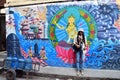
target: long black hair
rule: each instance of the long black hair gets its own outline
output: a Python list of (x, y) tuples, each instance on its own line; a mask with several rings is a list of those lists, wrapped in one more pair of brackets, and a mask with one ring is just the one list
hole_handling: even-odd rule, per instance
[(77, 38), (77, 42), (79, 46), (79, 41), (80, 41), (79, 39), (79, 35), (82, 33), (83, 40), (81, 40), (85, 43), (83, 44), (87, 43), (85, 41), (85, 36), (83, 31), (78, 31)]

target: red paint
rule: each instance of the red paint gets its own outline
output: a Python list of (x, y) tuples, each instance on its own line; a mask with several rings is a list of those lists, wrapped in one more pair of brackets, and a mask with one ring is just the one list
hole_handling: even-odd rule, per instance
[(54, 33), (50, 33), (50, 34), (53, 38), (54, 34)]
[(60, 15), (56, 15), (56, 18), (60, 18)]
[(84, 18), (88, 18), (88, 15), (86, 14), (84, 14)]
[(66, 63), (72, 64), (75, 63), (75, 54), (72, 48), (68, 49), (66, 49), (58, 45), (56, 46), (57, 56), (57, 57), (61, 58), (63, 62), (64, 61)]
[(93, 30), (89, 32), (92, 34), (95, 34), (95, 31)]

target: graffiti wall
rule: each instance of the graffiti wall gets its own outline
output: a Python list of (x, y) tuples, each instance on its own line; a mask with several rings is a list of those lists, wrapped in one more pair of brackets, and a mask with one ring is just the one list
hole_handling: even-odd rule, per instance
[[(66, 67), (70, 67), (74, 68), (76, 60), (74, 59), (76, 58), (74, 50), (72, 47), (72, 44), (75, 37), (80, 29), (83, 29), (86, 38), (87, 44), (86, 49), (83, 55), (84, 63), (84, 68), (101, 69), (115, 69), (119, 70), (120, 68), (120, 23), (120, 7), (115, 3), (105, 4), (97, 5), (99, 4), (94, 4), (91, 2), (63, 2), (65, 3), (44, 4), (27, 6), (15, 7), (10, 7), (7, 11), (6, 20), (7, 44), (8, 58), (20, 61), (21, 59), (24, 61), (28, 60), (28, 58), (31, 63), (37, 62), (42, 64), (42, 66), (49, 66)], [(12, 66), (21, 68), (20, 66), (21, 66), (19, 63), (13, 64), (11, 62)], [(26, 63), (26, 67), (21, 67), (25, 69), (26, 69), (28, 65)]]

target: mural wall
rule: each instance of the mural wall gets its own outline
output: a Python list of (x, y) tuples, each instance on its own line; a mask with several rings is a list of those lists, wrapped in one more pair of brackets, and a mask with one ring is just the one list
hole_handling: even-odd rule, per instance
[[(99, 4), (93, 4), (86, 2), (72, 2), (66, 3), (68, 2), (64, 3), (58, 3), (43, 5), (33, 5), (29, 6), (13, 7), (9, 7), (8, 11), (7, 12), (6, 20), (7, 44), (8, 58), (13, 59), (13, 58), (19, 61), (21, 59), (25, 60), (28, 59), (32, 62), (36, 62), (40, 63), (44, 66), (48, 66), (67, 67), (75, 67), (75, 54), (73, 49), (71, 45), (78, 31), (82, 28), (84, 31), (85, 35), (87, 39), (87, 44), (86, 51), (84, 54), (84, 68), (103, 69), (115, 69), (119, 70), (120, 68), (120, 23), (120, 10), (119, 6), (115, 3), (98, 5)], [(14, 66), (16, 65), (16, 67), (20, 67), (20, 64), (13, 64)], [(25, 69), (28, 67), (21, 67)], [(28, 66), (27, 63), (26, 66)]]

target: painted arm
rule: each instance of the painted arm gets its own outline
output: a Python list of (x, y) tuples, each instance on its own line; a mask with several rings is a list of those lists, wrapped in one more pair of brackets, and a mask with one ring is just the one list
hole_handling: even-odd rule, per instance
[(65, 28), (64, 27), (59, 25), (59, 24), (56, 23), (56, 25), (59, 29), (64, 30)]
[(62, 25), (61, 27), (58, 23), (57, 24), (55, 20), (54, 23), (59, 29), (64, 30), (65, 29)]

